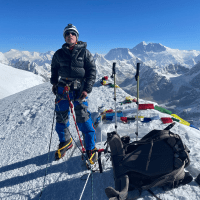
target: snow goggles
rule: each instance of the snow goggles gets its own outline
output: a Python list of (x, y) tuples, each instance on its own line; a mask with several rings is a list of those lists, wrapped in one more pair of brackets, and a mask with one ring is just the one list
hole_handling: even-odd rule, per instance
[(74, 36), (76, 36), (76, 33), (71, 31), (67, 31), (65, 34), (65, 36), (69, 36), (71, 34)]

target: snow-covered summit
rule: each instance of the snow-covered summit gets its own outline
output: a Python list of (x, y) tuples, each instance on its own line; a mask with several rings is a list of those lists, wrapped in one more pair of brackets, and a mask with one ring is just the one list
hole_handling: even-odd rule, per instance
[(148, 52), (159, 52), (166, 51), (167, 48), (161, 44), (159, 43), (151, 43), (147, 44), (147, 43), (143, 41), (144, 42), (142, 42), (137, 45), (132, 49), (129, 50), (134, 54), (140, 54)]

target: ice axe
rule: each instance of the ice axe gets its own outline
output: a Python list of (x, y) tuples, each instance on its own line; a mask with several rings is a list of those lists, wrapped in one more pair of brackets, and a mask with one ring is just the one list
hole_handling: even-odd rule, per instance
[(137, 128), (135, 133), (136, 135), (136, 142), (138, 139), (138, 117), (139, 103), (139, 75), (140, 63), (137, 63), (137, 69), (136, 73), (135, 78), (137, 82), (137, 103), (136, 101), (137, 107)]

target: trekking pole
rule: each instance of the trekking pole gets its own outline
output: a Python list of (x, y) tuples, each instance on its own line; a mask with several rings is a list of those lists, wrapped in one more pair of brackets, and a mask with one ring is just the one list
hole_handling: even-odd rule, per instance
[[(98, 113), (100, 113), (100, 123), (102, 127), (102, 122), (103, 124), (102, 120), (102, 116), (100, 112), (100, 111), (103, 107), (103, 105), (99, 107), (98, 108)], [(102, 130), (101, 132), (101, 145), (102, 143)], [(102, 128), (101, 127), (101, 129), (102, 129)]]
[(136, 73), (135, 78), (137, 82), (137, 103), (136, 101), (137, 107), (137, 128), (135, 133), (136, 135), (136, 142), (138, 139), (138, 117), (139, 103), (139, 73), (140, 63), (137, 63), (137, 69)]
[[(91, 173), (95, 172), (92, 168), (91, 166), (91, 168), (87, 178), (84, 186), (80, 197), (79, 200), (81, 200), (86, 187), (87, 183), (89, 179), (90, 175), (92, 175), (92, 200), (93, 198), (93, 174)], [(98, 158), (98, 163), (100, 159), (101, 159), (102, 155), (103, 154), (100, 154), (100, 156)], [(104, 172), (103, 171), (103, 170), (104, 169), (100, 169), (100, 173)], [(102, 166), (100, 167), (102, 168)]]
[(114, 94), (115, 108), (115, 129), (117, 134), (117, 118), (116, 103), (116, 69), (115, 68), (116, 64), (114, 61), (112, 70), (112, 74), (111, 78), (115, 77), (114, 78)]
[(90, 176), (92, 174), (92, 170), (91, 169), (90, 173), (89, 173), (85, 184), (80, 197), (79, 200), (81, 200), (86, 186)]
[(46, 167), (44, 179), (43, 186), (42, 190), (40, 194), (39, 199), (40, 200), (43, 192), (46, 180), (48, 165), (49, 159), (49, 155), (51, 146), (52, 138), (53, 131), (55, 116), (56, 111), (54, 108), (54, 113), (52, 126), (50, 138), (49, 149), (48, 153), (48, 157)]

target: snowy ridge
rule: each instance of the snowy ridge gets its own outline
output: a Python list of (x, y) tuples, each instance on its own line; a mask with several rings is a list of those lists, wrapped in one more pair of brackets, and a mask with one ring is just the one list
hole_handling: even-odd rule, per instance
[(45, 82), (45, 79), (30, 72), (29, 72), (22, 70), (16, 69), (10, 66), (6, 65), (0, 63), (1, 78), (0, 79), (0, 99), (14, 94), (29, 88)]
[[(54, 100), (55, 96), (51, 93), (51, 85), (47, 83), (42, 84), (0, 100), (0, 146), (1, 152), (0, 175), (0, 198), (3, 200), (14, 199), (18, 200), (39, 199), (43, 184), (48, 154), (47, 156), (54, 111)], [(79, 199), (82, 190), (86, 180), (81, 180), (81, 176), (87, 173), (85, 166), (81, 159), (81, 155), (77, 147), (74, 151), (69, 151), (65, 157), (59, 161), (54, 161), (54, 153), (57, 148), (58, 143), (58, 137), (54, 130), (52, 141), (45, 184), (41, 199), (51, 200), (60, 199)], [(200, 144), (198, 142), (200, 139), (200, 131), (178, 123), (170, 130), (180, 135), (190, 151), (191, 164), (187, 169), (195, 178), (200, 172), (199, 164), (200, 154), (199, 156)], [(113, 88), (102, 86), (97, 82), (91, 94), (89, 94), (89, 109), (92, 113), (93, 117), (97, 115), (98, 107), (104, 104), (104, 109), (114, 109)], [(200, 199), (199, 195), (200, 189), (194, 181), (189, 184), (169, 191), (163, 191), (162, 188), (154, 188), (153, 191), (159, 198), (172, 200), (177, 199)], [(107, 199), (105, 192), (105, 188), (109, 186), (114, 187), (113, 173), (110, 161), (104, 165), (104, 174), (97, 173), (93, 174), (93, 199), (103, 200)], [(153, 129), (164, 129), (167, 125), (163, 124), (159, 119), (148, 123), (139, 122), (139, 139)], [(126, 135), (130, 135), (132, 141), (135, 140), (136, 123), (132, 123), (124, 124), (118, 121), (118, 132), (121, 136)], [(102, 147), (100, 134), (102, 131), (103, 137), (103, 144), (106, 139), (106, 133), (114, 130), (114, 123), (108, 122), (101, 125), (96, 129), (97, 139), (97, 147)], [(117, 92), (117, 110), (123, 110), (137, 107), (135, 103), (122, 105), (118, 102), (122, 101), (128, 94), (118, 87)], [(161, 117), (170, 116), (154, 110), (140, 111), (139, 115), (150, 117), (157, 115)], [(91, 198), (92, 193), (91, 186), (91, 178), (87, 185), (84, 193), (82, 199), (87, 200)], [(77, 142), (78, 139), (72, 117), (70, 117), (70, 131)], [(147, 192), (142, 192), (141, 199), (155, 199)], [(129, 192), (129, 198), (133, 198), (139, 194), (135, 191)], [(141, 103), (152, 103), (154, 102), (145, 101), (141, 99)], [(130, 114), (135, 116), (135, 113)]]

